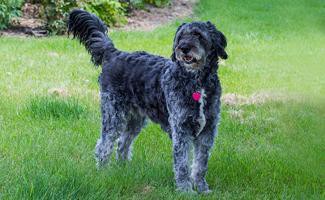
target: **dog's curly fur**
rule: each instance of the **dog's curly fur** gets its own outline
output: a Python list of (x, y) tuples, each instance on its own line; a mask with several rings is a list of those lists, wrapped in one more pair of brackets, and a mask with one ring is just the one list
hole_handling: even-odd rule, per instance
[[(117, 157), (122, 160), (131, 158), (131, 148), (132, 144), (144, 125), (147, 118), (161, 125), (162, 129), (169, 134), (173, 142), (174, 169), (177, 188), (182, 191), (192, 191), (194, 185), (199, 192), (208, 192), (209, 188), (205, 178), (210, 150), (213, 145), (219, 119), (221, 88), (217, 73), (218, 65), (218, 58), (227, 59), (225, 48), (227, 44), (225, 36), (215, 28), (211, 22), (200, 22), (184, 23), (178, 28), (174, 40), (172, 60), (140, 51), (132, 53), (123, 52), (115, 48), (112, 42), (106, 34), (107, 29), (103, 22), (94, 15), (82, 10), (74, 10), (69, 14), (68, 30), (83, 43), (91, 55), (94, 65), (102, 65), (102, 72), (99, 78), (101, 99), (102, 125), (101, 136), (97, 143), (95, 153), (98, 166), (106, 164), (112, 152), (115, 141), (118, 140)], [(191, 172), (188, 164), (190, 144), (194, 144), (194, 158)], [(201, 97), (199, 101), (195, 101), (192, 97), (193, 92), (201, 92)]]

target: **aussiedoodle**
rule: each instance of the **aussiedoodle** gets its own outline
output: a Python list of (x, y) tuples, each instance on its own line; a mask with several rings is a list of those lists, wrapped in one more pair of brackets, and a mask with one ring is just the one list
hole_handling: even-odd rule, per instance
[[(210, 151), (217, 133), (220, 110), (221, 87), (217, 72), (219, 58), (227, 59), (225, 48), (227, 44), (225, 36), (210, 22), (198, 22), (184, 23), (178, 28), (174, 38), (173, 51), (170, 59), (154, 55), (141, 51), (130, 53), (121, 51), (115, 48), (113, 43), (107, 35), (107, 28), (101, 20), (94, 15), (82, 10), (76, 9), (70, 13), (68, 21), (68, 31), (82, 42), (90, 54), (92, 62), (97, 66), (102, 65), (102, 71), (99, 77), (102, 121), (101, 135), (97, 143), (95, 153), (98, 167), (106, 165), (113, 151), (114, 144), (117, 140), (117, 158), (123, 160), (130, 159), (132, 143), (144, 126), (147, 118), (160, 125), (163, 130), (168, 133), (173, 143), (173, 152), (174, 170), (177, 189), (181, 191), (191, 192), (196, 188), (198, 192), (205, 193), (210, 191), (205, 178)], [(191, 145), (194, 145), (194, 152), (192, 168), (189, 168), (189, 154)]]

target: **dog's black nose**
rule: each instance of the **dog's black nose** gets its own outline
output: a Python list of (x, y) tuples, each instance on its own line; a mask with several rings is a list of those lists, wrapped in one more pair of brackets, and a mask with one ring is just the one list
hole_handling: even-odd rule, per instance
[(182, 50), (183, 53), (186, 54), (191, 51), (191, 46), (185, 43), (181, 43), (178, 47), (178, 49)]
[(184, 54), (188, 54), (186, 53), (190, 52), (191, 48), (188, 46), (183, 46), (180, 48)]

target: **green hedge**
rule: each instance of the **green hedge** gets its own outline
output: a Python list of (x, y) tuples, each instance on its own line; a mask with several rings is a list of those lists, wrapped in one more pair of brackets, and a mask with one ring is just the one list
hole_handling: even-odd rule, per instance
[[(126, 15), (130, 8), (135, 7), (144, 7), (145, 4), (151, 4), (160, 7), (168, 4), (171, 0), (26, 0), (26, 2), (35, 3), (40, 3), (44, 7), (42, 15), (45, 19), (47, 23), (47, 30), (52, 34), (64, 34), (66, 31), (66, 20), (69, 13), (73, 8), (81, 8), (86, 10), (95, 14), (100, 18), (107, 24), (111, 26), (122, 25), (127, 23)], [(21, 14), (20, 10), (23, 0), (0, 0), (0, 29), (6, 28), (10, 22), (10, 19)]]
[(48, 29), (52, 34), (63, 34), (66, 30), (65, 25), (65, 21), (68, 14), (71, 9), (75, 7), (82, 8), (97, 15), (100, 18), (107, 24), (111, 26), (122, 25), (127, 23), (126, 15), (130, 7), (139, 7), (136, 5), (140, 5), (151, 4), (160, 7), (167, 4), (171, 1), (169, 0), (40, 0), (42, 4), (45, 8), (45, 15), (47, 19)]
[(24, 0), (0, 0), (0, 30), (6, 28), (7, 28), (10, 23), (10, 20), (13, 18), (21, 15), (21, 11), (20, 11), (23, 1)]
[(86, 0), (83, 7), (86, 10), (96, 15), (100, 18), (107, 24), (112, 26), (116, 25), (125, 24), (127, 21), (125, 16), (127, 4), (124, 4), (116, 0)]
[(59, 0), (41, 0), (41, 4), (44, 6), (46, 21), (47, 19), (47, 29), (53, 34), (61, 34), (65, 33), (66, 29), (66, 20), (69, 13), (73, 8), (82, 8), (99, 16), (106, 24), (110, 25), (114, 25), (126, 23), (125, 10), (122, 5), (118, 0)]
[(77, 7), (77, 1), (75, 0), (40, 0), (40, 2), (44, 7), (44, 11), (43, 15), (45, 16), (47, 23), (46, 25), (48, 30), (53, 34), (61, 34), (65, 33), (66, 29), (66, 23), (65, 19), (66, 19), (71, 8), (76, 7)]
[(144, 8), (146, 4), (150, 4), (158, 7), (162, 7), (168, 4), (169, 2), (170, 4), (170, 0), (128, 0), (129, 4), (133, 7), (140, 8)]

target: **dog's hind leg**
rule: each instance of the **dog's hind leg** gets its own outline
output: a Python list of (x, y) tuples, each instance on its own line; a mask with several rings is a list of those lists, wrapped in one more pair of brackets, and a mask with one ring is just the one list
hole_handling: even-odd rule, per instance
[(121, 133), (121, 134), (118, 141), (117, 154), (117, 159), (122, 160), (130, 160), (132, 155), (132, 145), (134, 140), (140, 132), (145, 123), (145, 117), (132, 114), (128, 120), (127, 125), (127, 130), (123, 133)]
[(107, 163), (112, 153), (115, 141), (121, 133), (125, 132), (126, 128), (126, 110), (125, 106), (120, 103), (124, 101), (119, 100), (117, 96), (109, 92), (101, 92), (101, 107), (102, 121), (101, 136), (97, 142), (95, 153), (97, 163), (97, 167), (101, 167)]

